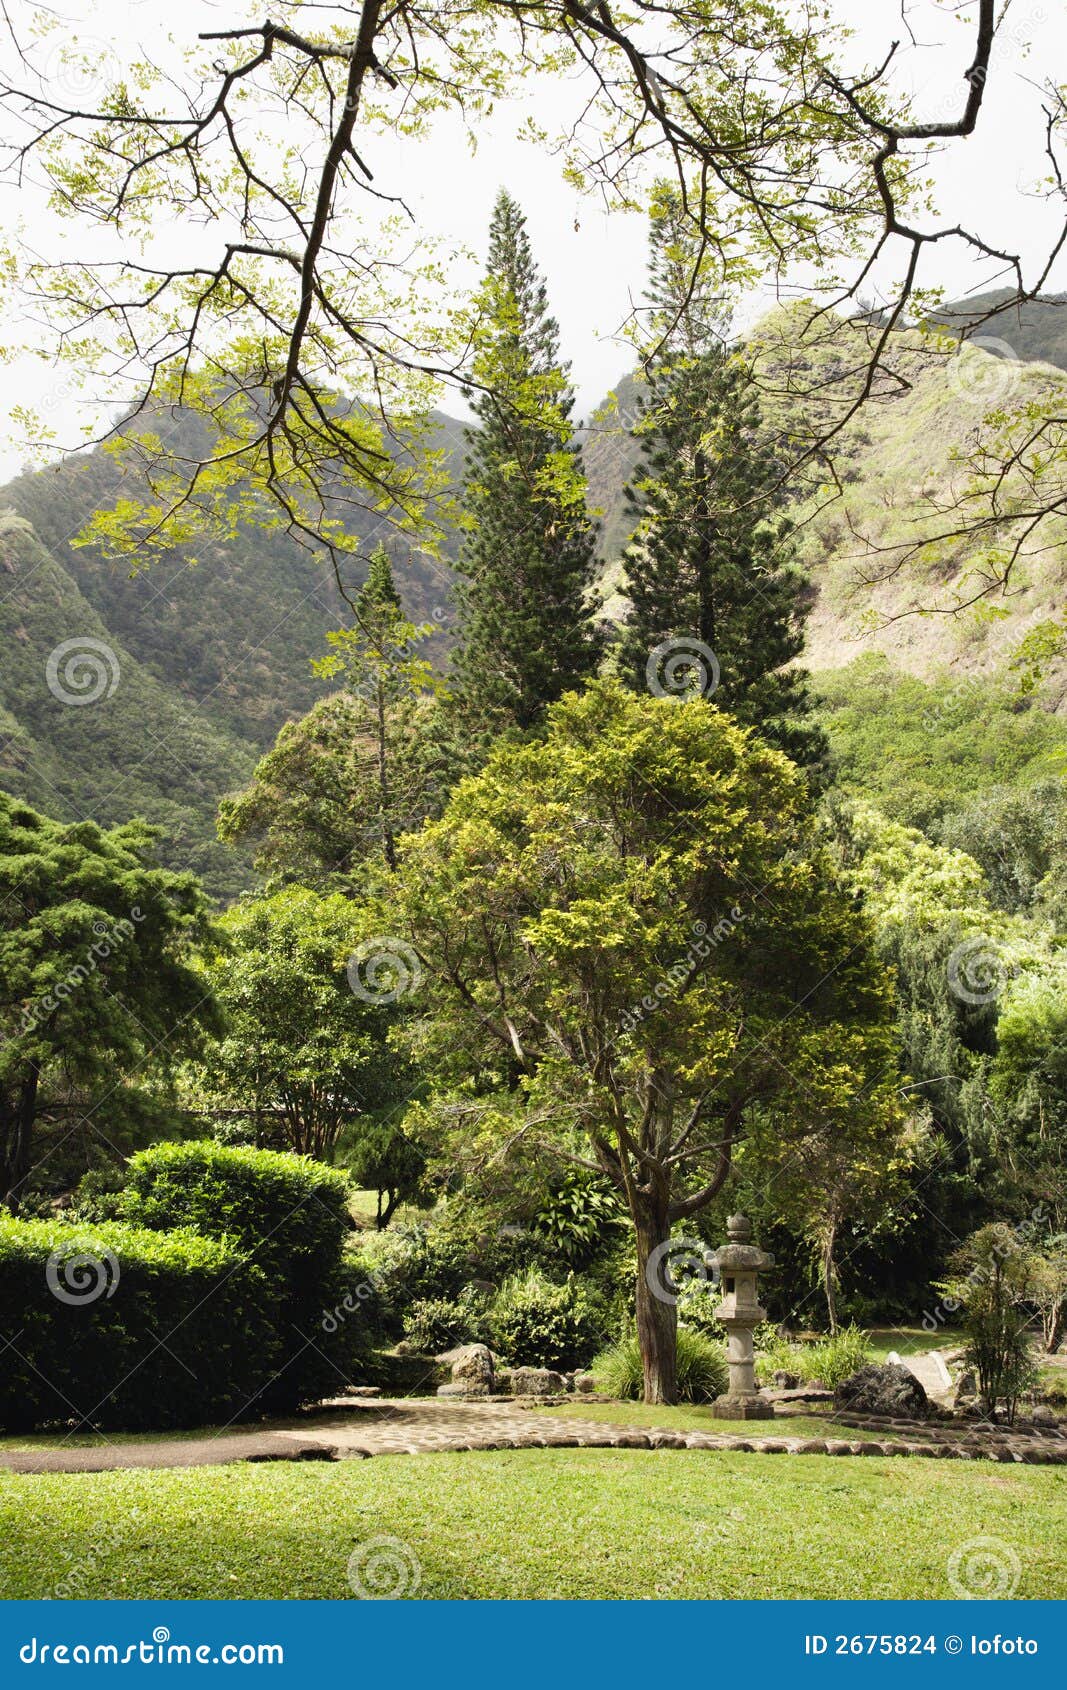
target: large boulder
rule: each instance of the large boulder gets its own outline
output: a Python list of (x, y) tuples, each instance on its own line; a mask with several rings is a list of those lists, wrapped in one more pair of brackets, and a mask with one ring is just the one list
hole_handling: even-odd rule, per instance
[(930, 1409), (926, 1392), (919, 1380), (904, 1366), (895, 1363), (871, 1364), (864, 1366), (838, 1385), (834, 1395), (835, 1407), (849, 1412), (894, 1418), (921, 1419), (926, 1417)]
[(472, 1343), (458, 1347), (448, 1353), (447, 1358), (451, 1363), (451, 1382), (454, 1387), (461, 1387), (468, 1395), (487, 1395), (492, 1392), (494, 1384), (494, 1366), (492, 1352), (483, 1344)]
[(511, 1391), (516, 1396), (552, 1396), (564, 1394), (566, 1390), (566, 1381), (561, 1373), (548, 1369), (516, 1367), (512, 1369), (511, 1380)]

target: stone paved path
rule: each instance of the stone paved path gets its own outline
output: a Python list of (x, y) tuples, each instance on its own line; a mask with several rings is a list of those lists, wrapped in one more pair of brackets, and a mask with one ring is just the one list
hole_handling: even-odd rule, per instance
[(934, 1400), (944, 1400), (952, 1396), (952, 1378), (939, 1351), (933, 1351), (899, 1357), (894, 1351), (887, 1358), (906, 1368), (923, 1385), (928, 1397)]
[[(1067, 1438), (1019, 1432), (989, 1438), (947, 1426), (932, 1437), (926, 1427), (863, 1421), (863, 1428), (875, 1441), (790, 1435), (786, 1416), (777, 1431), (747, 1436), (640, 1428), (571, 1416), (546, 1415), (511, 1402), (402, 1399), (358, 1403), (339, 1398), (311, 1416), (274, 1424), (261, 1430), (182, 1439), (55, 1447), (21, 1452), (0, 1450), (0, 1467), (20, 1474), (99, 1471), (121, 1468), (173, 1468), (251, 1461), (361, 1458), (388, 1454), (544, 1447), (723, 1450), (761, 1453), (926, 1457), (1067, 1464)], [(882, 1429), (889, 1441), (876, 1437)]]

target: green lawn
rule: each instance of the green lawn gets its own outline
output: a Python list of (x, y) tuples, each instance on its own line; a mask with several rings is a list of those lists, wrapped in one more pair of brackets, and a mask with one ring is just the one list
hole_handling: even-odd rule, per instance
[(726, 1421), (713, 1417), (709, 1405), (649, 1406), (635, 1402), (585, 1403), (578, 1401), (539, 1411), (565, 1419), (583, 1419), (675, 1431), (701, 1431), (713, 1434), (758, 1438), (764, 1437), (833, 1438), (854, 1441), (907, 1441), (909, 1434), (903, 1431), (874, 1431), (846, 1426), (827, 1415), (780, 1415), (771, 1420)]
[(933, 1334), (920, 1326), (900, 1327), (876, 1327), (869, 1331), (870, 1345), (875, 1360), (884, 1361), (888, 1354), (895, 1351), (902, 1356), (924, 1353), (933, 1349), (950, 1350), (960, 1347), (965, 1340), (961, 1329), (947, 1326), (939, 1327)]
[(1019, 1598), (1067, 1597), (1067, 1470), (891, 1460), (574, 1449), (384, 1457), (363, 1461), (22, 1477), (0, 1474), (0, 1596), (30, 1598), (59, 1594), (117, 1598), (342, 1598), (351, 1595), (345, 1571), (353, 1550), (382, 1535), (398, 1539), (402, 1568), (420, 1565), (419, 1597), (692, 1597), (947, 1597), (947, 1561), (954, 1550), (976, 1537), (996, 1537), (1020, 1563)]

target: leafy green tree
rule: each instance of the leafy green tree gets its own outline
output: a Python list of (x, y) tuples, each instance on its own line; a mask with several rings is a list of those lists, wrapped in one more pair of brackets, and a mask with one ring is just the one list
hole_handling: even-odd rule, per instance
[(34, 1164), (34, 1136), (39, 1124), (63, 1120), (75, 1098), (74, 1120), (98, 1115), (100, 1133), (129, 1100), (123, 1094), (196, 1047), (203, 1033), (218, 1024), (215, 1005), (193, 950), (210, 939), (206, 902), (195, 877), (158, 868), (153, 861), (154, 831), (138, 820), (106, 831), (93, 823), (61, 824), (0, 792), (0, 1195), (12, 1210), (18, 1209)]
[(226, 840), (259, 842), (258, 866), (269, 875), (328, 888), (358, 889), (376, 862), (395, 868), (397, 837), (439, 810), (459, 760), (441, 709), (430, 664), (418, 653), (433, 625), (415, 625), (405, 617), (387, 553), (380, 547), (372, 556), (368, 577), (354, 604), (354, 625), (328, 636), (332, 651), (315, 665), (321, 676), (343, 678), (344, 690), (319, 702), (300, 720), (283, 728), (273, 749), (258, 764), (249, 788), (219, 805), (219, 833)]
[(387, 552), (380, 546), (371, 557), (368, 577), (354, 604), (354, 626), (327, 635), (333, 652), (313, 666), (324, 678), (344, 674), (349, 692), (364, 701), (368, 709), (374, 753), (375, 802), (372, 812), (388, 869), (396, 869), (396, 833), (404, 826), (403, 805), (397, 810), (398, 795), (394, 774), (397, 705), (432, 690), (432, 673), (429, 663), (417, 656), (417, 645), (432, 633), (432, 624), (413, 625), (405, 616)]
[(636, 530), (623, 559), (631, 608), (620, 652), (620, 669), (639, 689), (682, 690), (693, 686), (802, 763), (811, 764), (825, 756), (824, 735), (806, 720), (812, 709), (804, 672), (794, 664), (803, 649), (808, 604), (804, 576), (792, 565), (779, 464), (762, 430), (752, 373), (738, 350), (728, 347), (726, 324), (692, 222), (675, 191), (662, 187), (652, 209), (650, 294), (654, 348), (646, 364), (648, 391), (636, 430), (645, 464), (629, 496)]
[(348, 1157), (353, 1182), (360, 1188), (375, 1191), (377, 1199), (376, 1223), (379, 1230), (388, 1226), (400, 1203), (417, 1201), (422, 1193), (422, 1184), (427, 1165), (427, 1156), (421, 1145), (395, 1120), (365, 1120), (360, 1122)]
[(989, 1093), (998, 1110), (999, 1148), (1005, 1171), (1005, 1183), (1014, 1211), (1023, 1213), (1036, 1207), (1047, 1218), (1047, 1230), (1057, 1234), (1067, 1233), (1067, 969), (1058, 956), (1056, 967), (1043, 976), (1024, 977), (1008, 989), (997, 1023), (997, 1044), (989, 1075)]
[(616, 683), (598, 682), (552, 707), (545, 741), (497, 750), (481, 775), (461, 784), (441, 819), (405, 840), (388, 919), (416, 947), (429, 987), (441, 1056), (470, 1095), (473, 1074), (506, 1139), (567, 1153), (577, 1137), (576, 1161), (607, 1179), (625, 1207), (637, 1244), (636, 1310), (648, 1401), (671, 1401), (675, 1392), (676, 1310), (661, 1277), (673, 1227), (700, 1213), (729, 1178), (733, 1151), (757, 1105), (770, 1113), (786, 1139), (830, 1090), (876, 1117), (894, 1110), (891, 1008), (886, 975), (871, 958), (867, 925), (815, 849), (807, 783), (791, 764), (708, 703), (637, 696)]
[(200, 1078), (207, 1110), (221, 1119), (246, 1120), (259, 1141), (331, 1162), (341, 1132), (367, 1114), (396, 1103), (406, 1079), (404, 1065), (388, 1044), (392, 1017), (390, 994), (363, 987), (355, 970), (346, 966), (357, 950), (361, 931), (354, 904), (340, 894), (319, 895), (307, 888), (293, 887), (239, 903), (222, 919), (230, 950), (214, 966), (214, 983), (226, 1023), (225, 1036), (209, 1054)]
[(939, 1288), (962, 1307), (966, 1340), (964, 1360), (977, 1374), (979, 1398), (985, 1415), (994, 1420), (1002, 1403), (1008, 1424), (1014, 1422), (1019, 1397), (1036, 1379), (1028, 1332), (1039, 1258), (1028, 1240), (1016, 1229), (1003, 1223), (992, 1223), (976, 1231), (954, 1252), (949, 1265), (951, 1277)]
[(473, 366), (477, 428), (470, 431), (462, 492), (466, 533), (458, 564), (461, 629), (453, 682), (458, 707), (469, 720), (490, 730), (512, 725), (529, 729), (547, 705), (594, 672), (600, 651), (588, 604), (595, 573), (594, 531), (585, 511), (585, 482), (571, 421), (574, 399), (566, 368), (560, 363), (558, 326), (549, 311), (545, 285), (535, 265), (521, 209), (505, 191), (500, 191), (491, 223), (487, 272), (479, 297), (481, 317)]
[(978, 862), (985, 874), (992, 903), (1011, 913), (1029, 911), (1041, 902), (1045, 885), (1056, 864), (1062, 860), (1062, 842), (1067, 829), (1067, 808), (1062, 779), (1047, 778), (1023, 787), (993, 786), (976, 797), (962, 811), (946, 813), (936, 833), (944, 844), (965, 852)]

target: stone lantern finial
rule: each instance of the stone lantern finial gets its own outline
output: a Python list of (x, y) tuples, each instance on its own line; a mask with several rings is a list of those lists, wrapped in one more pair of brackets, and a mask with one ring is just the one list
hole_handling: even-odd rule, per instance
[(712, 1404), (712, 1416), (725, 1419), (773, 1418), (774, 1408), (758, 1391), (755, 1381), (753, 1328), (766, 1318), (766, 1312), (758, 1303), (757, 1286), (759, 1273), (773, 1266), (774, 1258), (752, 1245), (752, 1224), (744, 1215), (732, 1215), (727, 1220), (728, 1243), (713, 1254), (712, 1260), (720, 1274), (722, 1297), (716, 1314), (728, 1333), (727, 1356), (729, 1371), (729, 1391)]

